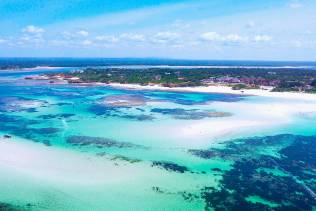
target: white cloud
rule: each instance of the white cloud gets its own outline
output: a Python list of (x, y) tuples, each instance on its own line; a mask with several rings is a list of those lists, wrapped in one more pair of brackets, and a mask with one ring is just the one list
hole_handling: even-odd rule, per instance
[(251, 36), (244, 36), (237, 34), (220, 34), (216, 32), (205, 32), (207, 33), (203, 33), (200, 38), (204, 41), (209, 41), (223, 43), (232, 43), (249, 43), (250, 41), (259, 42), (267, 42), (272, 40), (272, 37), (268, 35), (256, 35), (251, 38)]
[(89, 36), (89, 32), (85, 30), (81, 30), (73, 32), (65, 31), (63, 33), (64, 38), (65, 38), (69, 40), (78, 39), (80, 38)]
[(224, 38), (224, 41), (231, 42), (240, 42), (247, 41), (248, 39), (247, 37), (243, 37), (237, 34), (228, 34), (230, 35), (226, 35)]
[(82, 43), (82, 45), (87, 46), (89, 46), (93, 44), (94, 43), (90, 40), (84, 40)]
[(141, 42), (145, 41), (145, 36), (141, 34), (125, 33), (123, 34), (122, 35), (121, 33), (120, 38), (125, 39), (131, 41)]
[(250, 28), (248, 29), (253, 28), (256, 26), (256, 23), (253, 21), (248, 21), (247, 25), (246, 23), (246, 28)]
[(0, 44), (5, 43), (8, 41), (4, 39), (2, 39), (0, 38)]
[(201, 39), (205, 41), (223, 42), (231, 42), (233, 43), (244, 42), (248, 40), (248, 37), (244, 37), (240, 35), (236, 34), (231, 34), (223, 35), (216, 32), (206, 32), (201, 35)]
[(272, 37), (268, 35), (258, 35), (254, 36), (254, 41), (257, 42), (267, 42), (272, 40)]
[(180, 38), (180, 35), (178, 33), (170, 32), (160, 32), (156, 34), (152, 37), (151, 41), (154, 43), (163, 44), (176, 41)]
[(45, 41), (42, 35), (45, 31), (44, 29), (33, 25), (29, 25), (22, 29), (22, 31), (24, 34), (20, 37), (16, 43), (19, 45), (34, 45), (38, 46), (44, 43), (45, 43)]
[(22, 29), (23, 32), (33, 34), (40, 34), (46, 31), (42, 28), (38, 27), (37, 27), (33, 25), (29, 25)]
[(120, 41), (120, 39), (118, 37), (110, 35), (107, 35), (103, 36), (97, 36), (95, 39), (98, 41), (112, 43), (116, 43)]
[(89, 35), (89, 32), (84, 30), (79, 30), (81, 31), (77, 31), (77, 34), (81, 36), (86, 37)]
[(35, 44), (37, 45), (42, 44), (46, 41), (40, 36), (33, 36), (25, 35), (19, 38), (19, 42), (17, 43), (24, 44)]
[(74, 34), (67, 31), (64, 31), (62, 34), (65, 39), (69, 39), (70, 40), (76, 38), (76, 34), (75, 36)]
[(207, 41), (221, 41), (222, 39), (222, 37), (216, 32), (205, 32), (207, 33), (203, 33), (201, 36), (201, 39)]
[(50, 44), (54, 46), (64, 46), (64, 47), (69, 45), (70, 43), (68, 41), (62, 40), (53, 40), (49, 41)]
[(301, 3), (297, 2), (293, 2), (288, 5), (288, 6), (293, 9), (303, 8), (301, 7), (305, 6)]
[(31, 37), (29, 36), (24, 36), (20, 38), (20, 40), (25, 41), (27, 42), (31, 40)]

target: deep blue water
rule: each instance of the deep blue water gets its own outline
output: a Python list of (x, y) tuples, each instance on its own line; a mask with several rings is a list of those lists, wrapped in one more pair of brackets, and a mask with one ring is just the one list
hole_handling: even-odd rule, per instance
[(301, 67), (301, 66), (308, 67), (312, 69), (316, 69), (316, 62), (308, 61), (241, 61), (219, 60), (184, 60), (180, 59), (146, 58), (0, 58), (0, 66), (21, 66), (25, 67), (44, 66), (72, 67), (98, 66), (117, 65), (153, 65), (186, 66), (249, 66), (282, 67), (286, 66)]

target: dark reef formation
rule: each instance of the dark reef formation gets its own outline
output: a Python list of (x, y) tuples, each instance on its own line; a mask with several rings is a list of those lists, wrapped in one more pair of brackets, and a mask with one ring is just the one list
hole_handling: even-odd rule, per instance
[(208, 111), (195, 109), (189, 109), (189, 110), (177, 108), (175, 109), (165, 109), (155, 108), (151, 110), (151, 112), (158, 113), (165, 115), (169, 115), (176, 119), (194, 120), (198, 120), (206, 118), (212, 118), (227, 117), (232, 115), (232, 114), (225, 112)]
[[(312, 136), (279, 135), (277, 136), (259, 137), (233, 141), (226, 144), (224, 148), (215, 148), (207, 150), (190, 150), (189, 152), (196, 156), (206, 159), (211, 159), (217, 157), (235, 161), (231, 170), (224, 172), (220, 188), (206, 187), (202, 190), (202, 197), (205, 201), (207, 210), (213, 208), (216, 210), (313, 210), (316, 205), (316, 185), (315, 181), (316, 175), (316, 137)], [(257, 196), (266, 201), (268, 203), (257, 202), (246, 200), (251, 196)], [(272, 155), (262, 149), (269, 146), (274, 148), (278, 156)], [(271, 169), (271, 170), (278, 169), (285, 174), (279, 175), (264, 171), (262, 168)]]
[(45, 101), (42, 101), (38, 100), (30, 99), (22, 97), (6, 97), (1, 96), (0, 99), (0, 112), (21, 112), (23, 111), (31, 113), (37, 112), (37, 110), (36, 108), (40, 107), (44, 107), (48, 105), (49, 104)]
[(127, 115), (122, 114), (124, 115), (118, 115), (118, 117), (119, 117), (132, 120), (143, 121), (151, 121), (155, 120), (155, 117), (154, 117), (150, 115), (146, 115), (142, 114), (138, 115), (133, 115), (125, 114)]
[(145, 97), (142, 95), (129, 95), (125, 94), (123, 95), (111, 95), (106, 97), (99, 102), (99, 104), (110, 107), (126, 107), (141, 106), (146, 105), (146, 102), (150, 101), (150, 99)]
[(131, 143), (126, 142), (122, 142), (116, 141), (112, 139), (98, 137), (82, 136), (71, 136), (67, 138), (66, 142), (70, 144), (83, 147), (84, 146), (93, 146), (101, 148), (108, 148), (112, 147), (121, 148), (143, 148), (142, 146)]
[(0, 202), (0, 211), (20, 211), (24, 210), (16, 206), (6, 203), (4, 203)]
[(153, 161), (152, 164), (153, 168), (155, 166), (160, 167), (168, 171), (180, 173), (184, 173), (190, 170), (187, 167), (176, 164), (171, 162), (159, 161)]
[(52, 114), (42, 115), (38, 116), (38, 118), (46, 120), (58, 118), (56, 119), (65, 119), (75, 116), (75, 114), (71, 114), (65, 113), (63, 114)]

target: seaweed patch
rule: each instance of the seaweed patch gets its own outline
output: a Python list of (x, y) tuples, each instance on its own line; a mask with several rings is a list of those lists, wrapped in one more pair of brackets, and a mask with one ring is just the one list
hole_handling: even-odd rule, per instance
[(112, 95), (106, 97), (99, 102), (99, 104), (106, 106), (113, 107), (128, 107), (139, 106), (143, 106), (147, 104), (145, 103), (151, 100), (141, 95)]
[(176, 164), (171, 162), (159, 161), (153, 161), (152, 164), (153, 167), (161, 167), (161, 168), (171, 172), (184, 173), (190, 170), (187, 167)]
[(61, 131), (62, 130), (58, 128), (48, 127), (46, 128), (29, 128), (30, 131), (37, 134), (46, 135), (50, 135), (55, 134)]
[[(207, 150), (190, 150), (189, 152), (195, 156), (205, 159), (212, 159), (216, 157), (234, 161), (232, 169), (224, 172), (222, 177), (220, 190), (212, 187), (205, 187), (202, 191), (202, 197), (205, 201), (206, 209), (225, 210), (312, 210), (316, 205), (316, 185), (313, 181), (315, 175), (308, 173), (312, 169), (316, 169), (316, 137), (312, 136), (299, 136), (286, 134), (282, 135), (262, 137), (258, 137), (238, 140), (227, 143), (224, 148), (215, 148)], [(267, 146), (273, 146), (280, 156), (278, 157), (260, 151)], [(269, 168), (270, 171), (264, 170)]]
[(129, 115), (125, 114), (127, 115), (116, 115), (119, 117), (133, 120), (142, 121), (152, 121), (156, 118), (150, 115), (146, 115), (142, 114), (138, 115)]
[(132, 163), (137, 163), (142, 161), (140, 159), (132, 158), (120, 155), (115, 155), (111, 160), (115, 161), (118, 160), (127, 162)]
[(228, 117), (232, 115), (231, 113), (225, 112), (208, 111), (195, 109), (189, 109), (189, 110), (177, 108), (175, 109), (165, 109), (155, 108), (150, 111), (154, 113), (159, 113), (165, 115), (169, 115), (176, 119), (193, 120), (198, 120), (206, 118), (213, 118)]
[(38, 118), (47, 120), (48, 119), (53, 119), (55, 118), (60, 119), (69, 118), (75, 116), (75, 114), (63, 113), (65, 114), (54, 114), (42, 115), (38, 116)]
[(40, 107), (44, 107), (48, 105), (48, 102), (39, 100), (35, 100), (21, 97), (1, 97), (0, 100), (0, 112), (20, 112), (25, 111), (31, 113), (37, 112), (37, 110), (36, 108)]
[(67, 144), (68, 143), (74, 145), (83, 147), (84, 146), (93, 146), (103, 148), (103, 147), (106, 148), (114, 147), (119, 148), (135, 148), (135, 147), (139, 148), (139, 147), (143, 148), (142, 146), (131, 143), (126, 142), (122, 142), (116, 141), (112, 139), (99, 137), (81, 136), (71, 136), (66, 139)]
[(0, 202), (0, 211), (22, 211), (23, 209), (17, 206), (11, 205), (13, 204), (5, 203)]

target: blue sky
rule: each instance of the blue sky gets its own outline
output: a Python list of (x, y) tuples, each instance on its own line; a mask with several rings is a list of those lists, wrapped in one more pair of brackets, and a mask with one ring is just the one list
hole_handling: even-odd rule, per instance
[(147, 57), (198, 59), (227, 59), (250, 60), (305, 60), (316, 61), (316, 8), (316, 1), (312, 0), (172, 0), (123, 0), (119, 1), (107, 0), (69, 0), (65, 1), (55, 0), (0, 0), (0, 56), (6, 57)]

